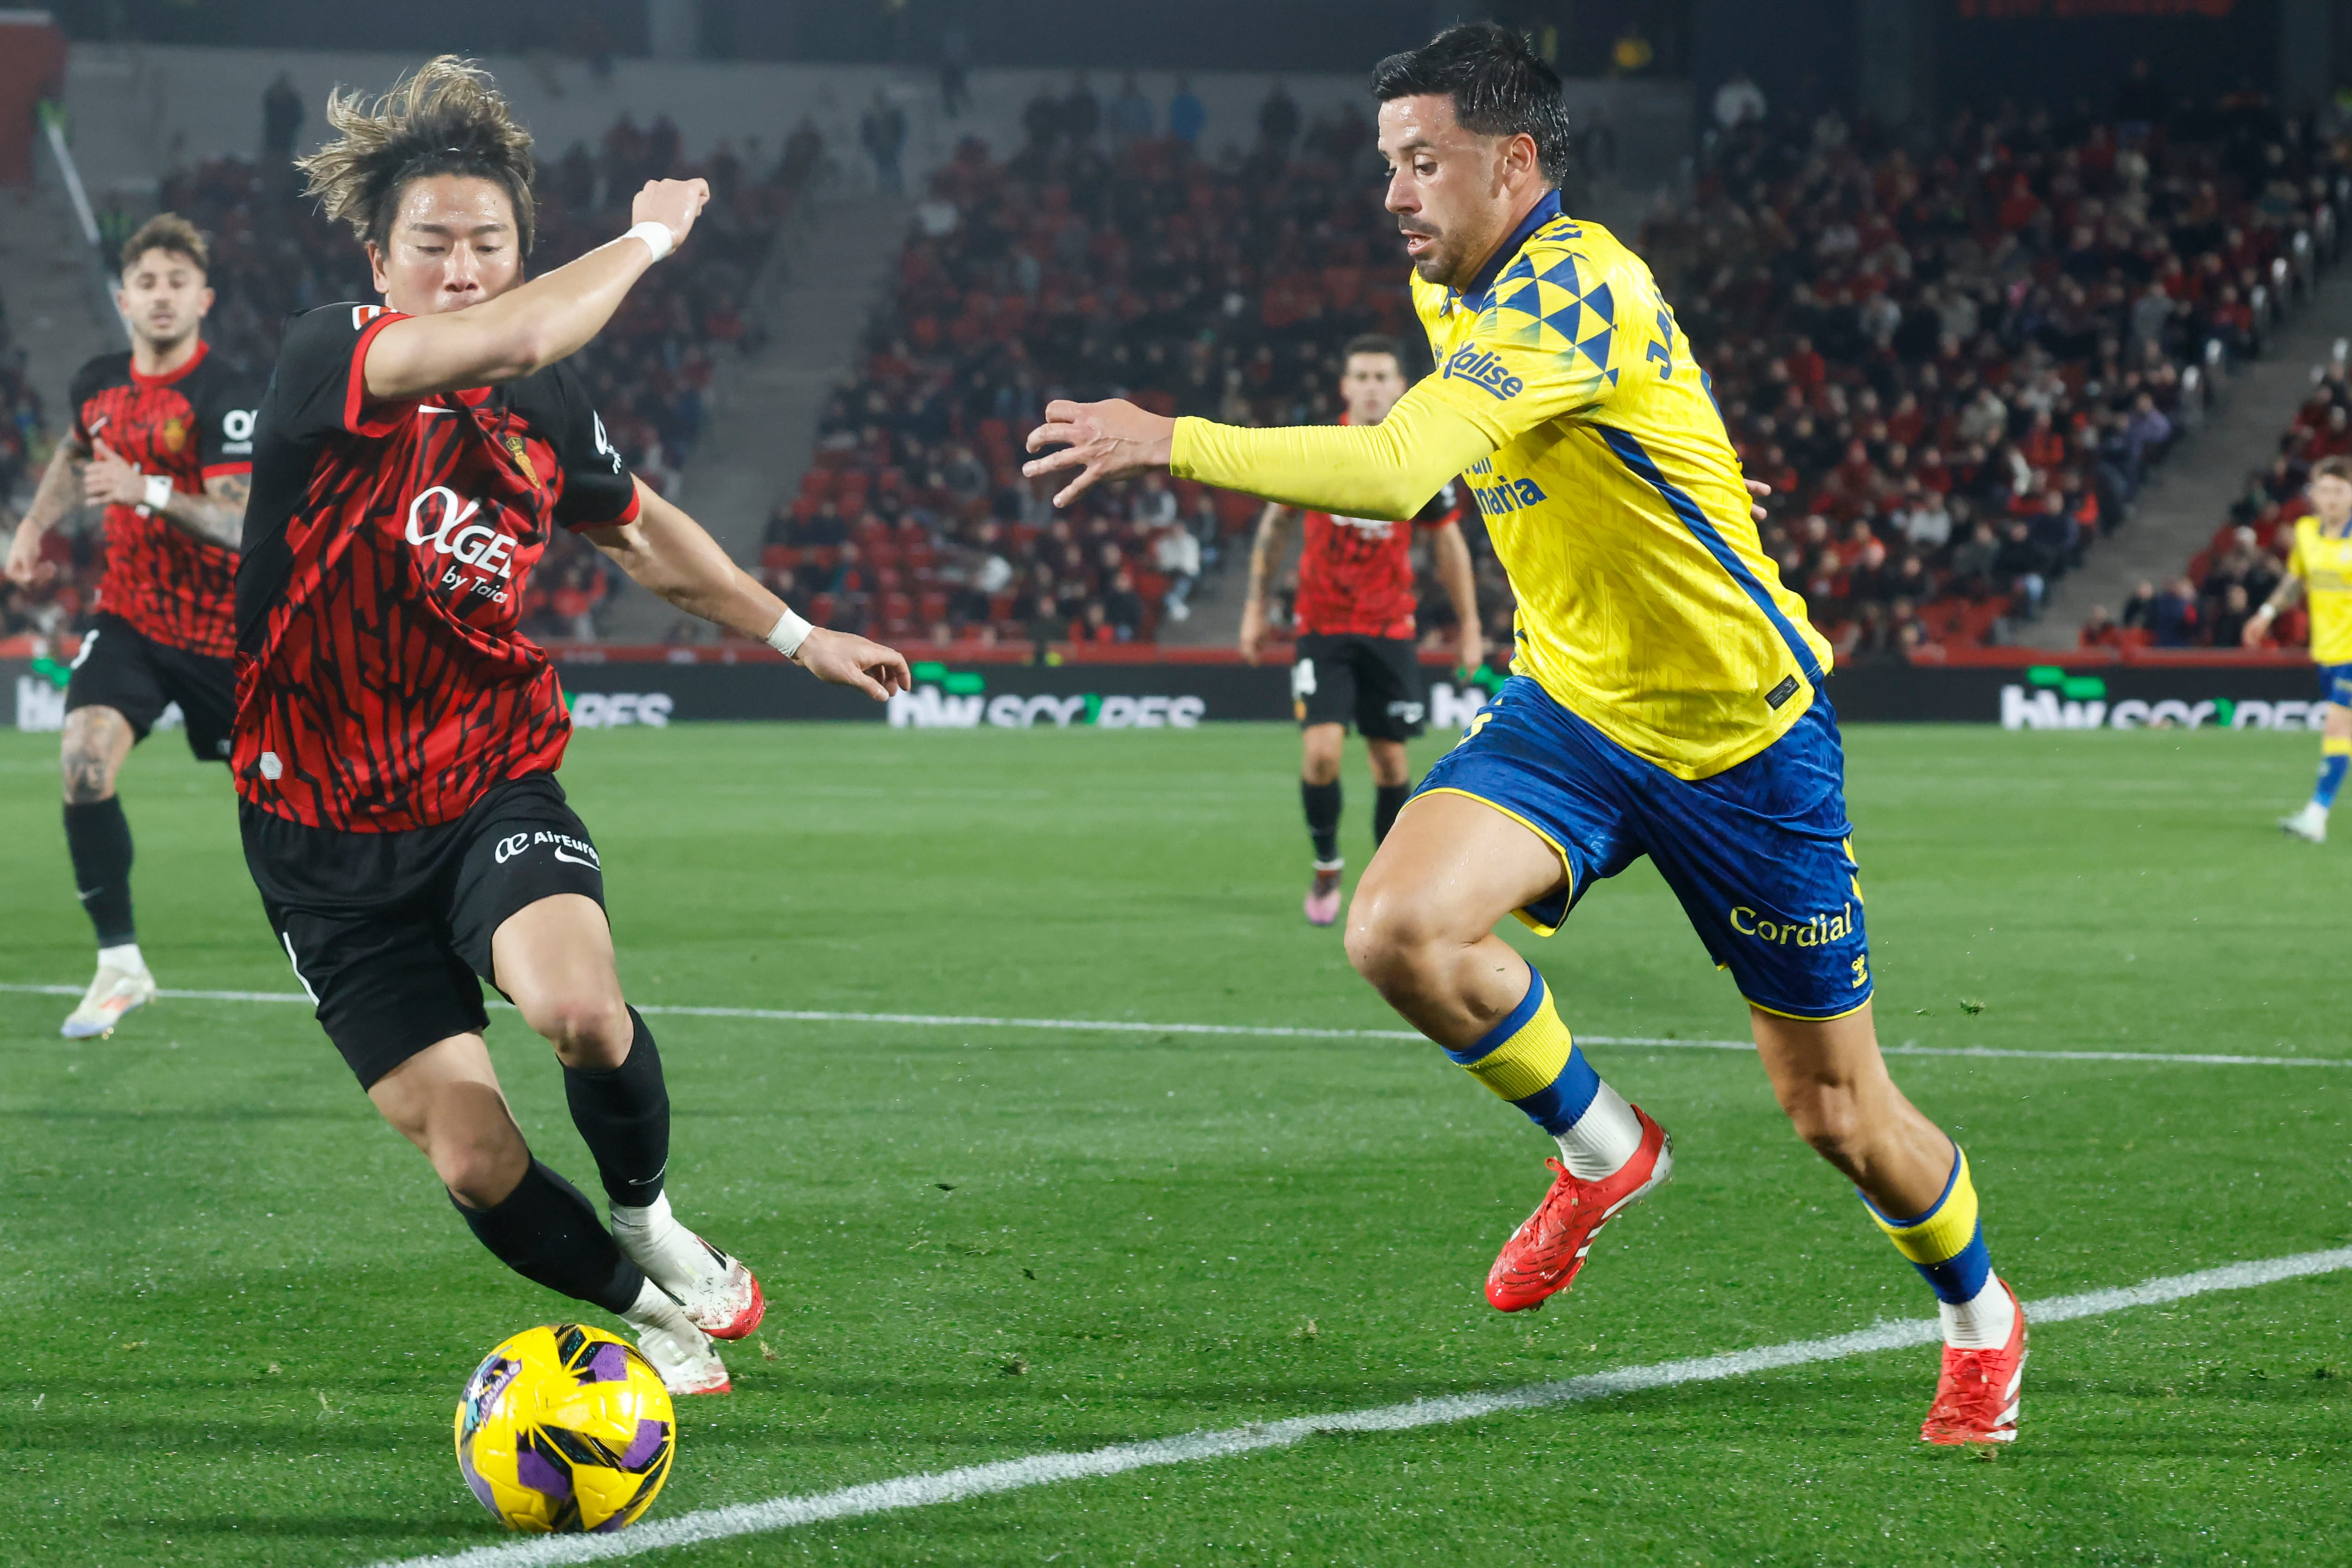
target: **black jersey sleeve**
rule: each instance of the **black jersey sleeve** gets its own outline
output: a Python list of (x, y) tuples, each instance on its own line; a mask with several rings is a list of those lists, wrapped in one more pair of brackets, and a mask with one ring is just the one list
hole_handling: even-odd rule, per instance
[(115, 362), (121, 360), (127, 368), (128, 354), (98, 356), (87, 362), (78, 370), (69, 385), (68, 395), (71, 410), (71, 437), (84, 453), (91, 450), (92, 436), (85, 422), (87, 405), (105, 386), (124, 379), (123, 374), (116, 369)]
[(627, 522), (637, 517), (638, 500), (635, 479), (595, 409), (584, 381), (568, 365), (561, 365), (555, 377), (555, 429), (548, 433), (561, 468), (561, 486), (554, 511), (555, 520), (566, 528), (576, 529)]
[(388, 434), (416, 406), (415, 398), (394, 404), (368, 398), (362, 371), (366, 348), (378, 331), (404, 316), (380, 306), (343, 303), (310, 310), (288, 321), (262, 417), (278, 438), (302, 444), (338, 433), (378, 437)]
[(239, 475), (250, 472), (262, 389), (243, 375), (224, 374), (209, 379), (195, 410), (198, 422), (198, 456), (203, 478), (207, 479), (225, 475)]
[(1423, 527), (1440, 527), (1458, 521), (1461, 516), (1460, 484), (1457, 479), (1449, 479), (1436, 495), (1415, 514), (1414, 522)]

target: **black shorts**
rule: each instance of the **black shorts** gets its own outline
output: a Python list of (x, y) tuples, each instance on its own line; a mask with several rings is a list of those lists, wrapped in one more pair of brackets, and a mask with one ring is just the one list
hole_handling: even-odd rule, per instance
[(100, 705), (121, 712), (140, 742), (146, 738), (168, 706), (177, 703), (192, 752), (200, 762), (228, 760), (236, 688), (234, 659), (208, 656), (153, 641), (119, 617), (100, 613), (72, 663), (65, 706), (67, 711)]
[(543, 897), (575, 892), (604, 903), (598, 853), (552, 775), (538, 773), (500, 784), (456, 821), (405, 832), (369, 833), (306, 826), (242, 803), (240, 823), (247, 859), (274, 931), (316, 1009), (316, 1016), (364, 1089), (435, 1042), (487, 1026), (479, 979), (492, 981), (491, 938), (506, 919)]
[(1403, 742), (1423, 733), (1426, 705), (1414, 639), (1308, 633), (1297, 638), (1292, 680), (1295, 710), (1301, 726), (1351, 722), (1365, 738)]

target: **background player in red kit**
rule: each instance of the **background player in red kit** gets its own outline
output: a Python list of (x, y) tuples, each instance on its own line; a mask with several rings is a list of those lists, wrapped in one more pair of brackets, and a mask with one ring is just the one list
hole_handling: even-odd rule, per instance
[[(328, 214), (362, 237), (385, 307), (340, 303), (290, 320), (257, 430), (253, 498), (236, 590), (238, 692), (233, 765), (247, 859), (272, 925), (328, 1033), (383, 1115), (424, 1152), (476, 1237), (519, 1274), (624, 1317), (674, 1393), (724, 1392), (728, 1376), (709, 1341), (750, 1333), (764, 1307), (751, 1271), (675, 1222), (665, 1192), (670, 1114), (658, 1049), (620, 989), (595, 847), (553, 777), (571, 730), (551, 663), (518, 629), (523, 584), (557, 526), (582, 531), (640, 584), (677, 605), (772, 644), (816, 676), (882, 698), (908, 683), (903, 658), (865, 639), (813, 628), (732, 563), (690, 518), (633, 479), (566, 359), (602, 329), (639, 277), (685, 238), (709, 194), (702, 180), (649, 182), (626, 235), (532, 282), (522, 279), (533, 233), (530, 142), (484, 72), (444, 56), (372, 104), (339, 94), (327, 108), (335, 140), (299, 163)], [(579, 1191), (533, 1158), (491, 1070), (478, 976), (498, 985), (562, 1061), (569, 1108), (611, 1200), (609, 1232)]]
[(105, 506), (106, 563), (94, 620), (73, 663), (62, 744), (65, 829), (79, 899), (96, 931), (96, 977), (60, 1030), (68, 1038), (102, 1036), (157, 991), (137, 942), (130, 889), (132, 837), (116, 790), (120, 766), (171, 704), (178, 704), (191, 748), (201, 761), (226, 761), (234, 699), (233, 579), (247, 495), (258, 386), (209, 356), (199, 328), (213, 301), (205, 240), (186, 220), (166, 213), (146, 222), (123, 247), (117, 301), (133, 346), (88, 362), (71, 382), (72, 429), (58, 445), (8, 552), (7, 575), (30, 587), (53, 572), (40, 554), (47, 531), (81, 503)]
[[(1422, 731), (1426, 710), (1417, 656), (1412, 527), (1307, 511), (1297, 571), (1293, 696), (1303, 733), (1302, 799), (1316, 859), (1304, 912), (1311, 924), (1331, 925), (1339, 914), (1344, 862), (1337, 844), (1343, 801), (1339, 775), (1345, 730), (1351, 721), (1365, 740), (1376, 791), (1373, 832), (1377, 847), (1412, 792), (1406, 742)], [(1459, 662), (1473, 670), (1484, 660), (1472, 563), (1458, 526), (1457, 486), (1451, 481), (1412, 521), (1429, 532), (1435, 573), (1452, 602), (1459, 630)], [(1387, 337), (1367, 334), (1348, 343), (1340, 387), (1347, 424), (1379, 424), (1408, 389), (1400, 344)], [(1293, 509), (1270, 504), (1261, 516), (1242, 617), (1239, 649), (1254, 664), (1265, 635), (1265, 594), (1281, 556)]]

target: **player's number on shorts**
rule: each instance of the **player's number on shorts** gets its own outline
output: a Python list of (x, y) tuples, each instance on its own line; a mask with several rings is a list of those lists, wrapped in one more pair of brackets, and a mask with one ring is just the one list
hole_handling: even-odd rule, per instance
[(79, 670), (90, 657), (100, 633), (97, 628), (85, 634), (74, 658), (68, 667), (69, 670)]

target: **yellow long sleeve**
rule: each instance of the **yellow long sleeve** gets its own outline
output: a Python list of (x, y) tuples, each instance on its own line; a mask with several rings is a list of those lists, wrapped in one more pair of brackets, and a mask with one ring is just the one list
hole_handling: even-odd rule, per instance
[(1427, 383), (1404, 395), (1380, 425), (1244, 428), (1189, 416), (1176, 421), (1170, 470), (1176, 476), (1252, 494), (1284, 504), (1369, 520), (1399, 521), (1412, 518), (1445, 483), (1496, 451), (1496, 442), (1488, 433), (1423, 390)]

